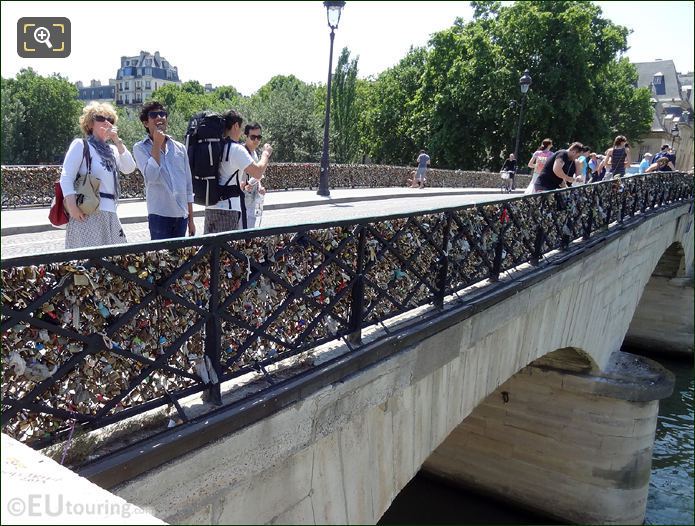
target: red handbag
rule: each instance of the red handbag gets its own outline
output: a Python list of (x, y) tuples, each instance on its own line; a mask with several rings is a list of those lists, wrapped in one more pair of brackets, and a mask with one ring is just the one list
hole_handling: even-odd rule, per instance
[(63, 227), (68, 223), (69, 219), (64, 207), (64, 198), (61, 186), (59, 180), (54, 182), (55, 195), (52, 202), (48, 217), (51, 224), (56, 227)]

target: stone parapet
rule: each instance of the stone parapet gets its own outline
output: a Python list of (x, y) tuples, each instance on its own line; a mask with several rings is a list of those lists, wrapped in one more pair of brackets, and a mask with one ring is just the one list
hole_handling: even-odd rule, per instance
[[(10, 208), (24, 206), (48, 206), (54, 195), (54, 182), (59, 179), (62, 167), (58, 165), (51, 166), (2, 166), (0, 170), (2, 179), (2, 208)], [(330, 188), (346, 188), (365, 187), (369, 188), (405, 186), (415, 168), (407, 167), (376, 165), (330, 165)], [(319, 180), (320, 165), (315, 163), (270, 163), (265, 175), (264, 184), (269, 190), (278, 190), (316, 188)], [(454, 188), (460, 187), (495, 188), (500, 184), (499, 174), (487, 172), (455, 170), (429, 169), (427, 173), (427, 186)], [(137, 170), (130, 174), (121, 175), (121, 198), (144, 198), (144, 186), (143, 175)], [(520, 175), (517, 186), (528, 185), (529, 177)]]
[(20, 524), (83, 524), (87, 525), (128, 524), (167, 524), (154, 516), (147, 510), (132, 504), (92, 483), (51, 459), (8, 436), (3, 433), (1, 437), (2, 461), (1, 521), (3, 525)]

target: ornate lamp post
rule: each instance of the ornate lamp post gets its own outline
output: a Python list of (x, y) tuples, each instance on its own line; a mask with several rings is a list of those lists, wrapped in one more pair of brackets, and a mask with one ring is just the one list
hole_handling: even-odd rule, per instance
[(318, 195), (327, 197), (331, 194), (328, 187), (329, 167), (329, 137), (330, 115), (331, 86), (332, 68), (332, 61), (334, 37), (334, 31), (337, 29), (341, 14), (342, 9), (345, 5), (345, 1), (340, 0), (336, 1), (327, 0), (323, 2), (327, 10), (327, 16), (328, 24), (331, 30), (330, 35), (330, 44), (329, 63), (327, 85), (326, 106), (324, 128), (323, 149), (321, 161), (319, 188), (317, 192)]
[(672, 127), (670, 132), (672, 137), (672, 144), (671, 148), (673, 149), (674, 147), (675, 139), (680, 137), (680, 131), (677, 123), (674, 123)]
[(525, 98), (532, 81), (527, 68), (521, 78), (520, 76), (519, 83), (520, 89), (522, 94), (520, 111), (517, 129), (515, 149), (514, 152), (515, 158), (517, 161), (517, 166), (519, 166), (518, 153), (519, 147), (521, 126), (522, 122)]

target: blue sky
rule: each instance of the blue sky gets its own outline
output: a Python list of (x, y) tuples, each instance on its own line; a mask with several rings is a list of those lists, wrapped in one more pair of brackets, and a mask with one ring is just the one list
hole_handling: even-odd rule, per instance
[[(182, 81), (193, 79), (214, 85), (231, 84), (244, 94), (251, 94), (276, 74), (293, 74), (307, 82), (325, 82), (328, 66), (329, 31), (322, 2), (314, 0), (282, 2), (147, 2), (41, 2), (3, 1), (0, 5), (2, 20), (0, 69), (3, 77), (13, 76), (23, 67), (32, 67), (43, 74), (60, 73), (72, 81), (96, 79), (105, 82), (114, 77), (122, 55), (137, 55), (140, 50), (158, 51), (178, 68)], [(335, 39), (335, 57), (345, 45), (359, 58), (360, 77), (375, 75), (398, 62), (412, 45), (425, 45), (432, 33), (450, 26), (458, 15), (469, 21), (473, 13), (468, 2), (385, 2), (348, 0)], [(608, 19), (632, 29), (627, 57), (635, 63), (658, 59), (674, 59), (678, 71), (693, 71), (693, 2), (646, 1), (642, 2), (598, 2)], [(62, 59), (22, 59), (16, 53), (16, 22), (22, 16), (62, 16), (71, 19), (73, 33), (71, 57)], [(190, 27), (204, 27), (211, 50), (207, 53), (194, 52), (189, 43)]]

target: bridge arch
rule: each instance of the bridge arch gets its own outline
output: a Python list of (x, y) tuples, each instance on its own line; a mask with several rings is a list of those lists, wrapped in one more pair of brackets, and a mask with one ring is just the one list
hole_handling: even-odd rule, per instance
[(571, 372), (586, 373), (594, 372), (599, 370), (599, 366), (591, 355), (584, 350), (574, 347), (566, 347), (548, 353), (535, 360), (528, 365), (541, 368), (549, 368)]
[(679, 240), (670, 244), (660, 257), (646, 283), (630, 323), (624, 342), (628, 347), (651, 353), (659, 353), (684, 354), (693, 352), (695, 301), (693, 275), (688, 269), (692, 267), (692, 249), (689, 254), (688, 247)]
[(669, 278), (686, 277), (686, 256), (683, 244), (679, 241), (674, 241), (663, 253), (652, 273), (653, 276)]

